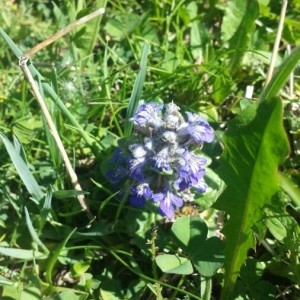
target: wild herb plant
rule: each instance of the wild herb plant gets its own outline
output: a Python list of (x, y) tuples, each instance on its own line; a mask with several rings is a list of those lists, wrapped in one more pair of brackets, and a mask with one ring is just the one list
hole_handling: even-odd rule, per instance
[[(287, 54), (284, 50), (299, 43), (299, 22), (296, 17), (300, 7), (296, 1), (290, 1), (286, 14), (279, 18), (286, 2), (252, 0), (210, 1), (51, 1), (8, 1), (0, 12), (2, 44), (0, 50), (1, 74), (1, 106), (0, 229), (0, 269), (1, 299), (296, 299), (300, 297), (299, 252), (299, 182), (299, 96), (296, 67), (300, 57), (299, 47)], [(71, 31), (46, 46), (34, 47), (70, 24), (75, 24)], [(72, 23), (100, 8), (106, 9), (104, 13), (84, 24)], [(274, 61), (271, 56), (278, 39), (282, 43)], [(285, 25), (282, 34), (278, 28), (281, 23)], [(45, 104), (49, 115), (40, 109)], [(246, 93), (252, 87), (255, 93)]]

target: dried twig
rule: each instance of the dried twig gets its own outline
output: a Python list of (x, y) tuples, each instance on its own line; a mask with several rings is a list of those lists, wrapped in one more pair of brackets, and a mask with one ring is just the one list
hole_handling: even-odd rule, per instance
[(276, 59), (282, 34), (284, 21), (286, 13), (287, 6), (288, 0), (283, 0), (282, 3), (281, 11), (278, 28), (275, 41), (274, 44), (272, 54), (269, 69), (266, 78), (266, 85), (269, 83), (272, 77), (274, 71)]
[(75, 21), (69, 25), (59, 31), (44, 41), (38, 44), (25, 53), (24, 56), (29, 58), (34, 54), (57, 40), (71, 31), (75, 28), (93, 19), (94, 18), (104, 14), (105, 10), (104, 8), (99, 8), (99, 9)]
[[(81, 18), (62, 29), (52, 36), (44, 41), (40, 43), (28, 51), (23, 55), (20, 58), (19, 64), (23, 71), (29, 83), (32, 88), (34, 94), (45, 117), (47, 123), (50, 129), (52, 135), (63, 160), (67, 171), (70, 177), (74, 189), (81, 192), (82, 190), (76, 174), (73, 168), (58, 132), (52, 119), (48, 109), (42, 96), (38, 85), (31, 73), (27, 65), (27, 63), (30, 57), (37, 52), (55, 41), (71, 31), (72, 30), (77, 27), (104, 13), (105, 12), (104, 8), (101, 8), (88, 15)], [(87, 212), (89, 219), (93, 221), (94, 217), (90, 212), (83, 193), (77, 196), (77, 197), (83, 211)]]

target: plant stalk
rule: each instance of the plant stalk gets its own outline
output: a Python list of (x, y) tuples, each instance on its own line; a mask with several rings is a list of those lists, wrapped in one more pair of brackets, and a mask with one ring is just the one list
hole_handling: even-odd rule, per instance
[[(27, 65), (28, 58), (23, 56), (20, 60), (19, 64), (32, 88), (34, 94), (45, 117), (45, 119), (50, 129), (50, 131), (56, 143), (58, 149), (64, 162), (67, 171), (71, 180), (74, 189), (78, 191), (83, 191), (79, 183), (78, 178), (74, 170), (70, 161), (67, 153), (64, 147), (60, 137), (47, 107), (41, 94), (39, 88), (30, 71)], [(86, 203), (84, 194), (77, 195), (77, 197), (81, 207), (83, 211), (87, 212), (89, 219), (93, 221), (94, 217), (91, 214), (88, 207)]]

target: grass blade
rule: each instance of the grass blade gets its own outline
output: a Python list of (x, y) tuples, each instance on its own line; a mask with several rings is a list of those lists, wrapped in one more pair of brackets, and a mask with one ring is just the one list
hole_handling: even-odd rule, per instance
[(24, 54), (22, 52), (17, 46), (9, 37), (1, 27), (0, 30), (0, 34), (1, 34), (3, 38), (11, 49), (18, 59), (19, 58)]
[[(41, 84), (42, 88), (41, 90), (45, 90), (51, 98), (60, 109), (64, 115), (68, 118), (71, 123), (86, 142), (96, 156), (97, 156), (102, 148), (91, 136), (89, 136), (67, 108), (63, 102), (52, 87), (46, 82), (44, 78), (33, 65), (32, 63), (28, 63), (28, 67), (32, 76)], [(0, 28), (0, 33), (6, 42), (18, 59), (23, 56), (23, 53), (4, 31), (4, 30)]]
[(32, 196), (33, 198), (39, 202), (44, 196), (44, 193), (32, 174), (27, 165), (22, 158), (20, 154), (16, 149), (14, 146), (4, 134), (0, 133), (0, 137), (2, 140), (11, 159), (17, 171), (28, 191)]
[(1, 255), (10, 257), (23, 260), (28, 260), (30, 261), (36, 259), (44, 259), (46, 258), (45, 254), (37, 251), (24, 249), (12, 248), (0, 247), (0, 253)]
[(145, 78), (147, 70), (147, 57), (149, 52), (150, 46), (148, 43), (145, 43), (143, 48), (140, 65), (140, 69), (135, 81), (132, 92), (127, 111), (125, 128), (124, 133), (125, 137), (130, 135), (131, 133), (132, 128), (132, 124), (129, 120), (134, 114), (137, 108), (140, 98), (142, 91), (143, 85)]
[(300, 59), (300, 46), (298, 46), (283, 62), (280, 66), (277, 71), (274, 75), (269, 83), (264, 89), (260, 96), (260, 100), (263, 101), (271, 98), (278, 95), (278, 94), (285, 83), (294, 69), (297, 65)]
[(52, 273), (55, 265), (61, 252), (64, 248), (68, 241), (77, 229), (76, 227), (75, 229), (71, 231), (69, 235), (65, 238), (63, 242), (58, 245), (56, 249), (52, 252), (50, 257), (49, 258), (48, 263), (46, 269), (46, 280), (48, 283), (48, 284), (52, 285)]
[(25, 206), (25, 217), (28, 229), (33, 240), (35, 242), (43, 249), (45, 254), (48, 254), (49, 252), (49, 251), (45, 245), (42, 242), (39, 238), (32, 224), (27, 208)]

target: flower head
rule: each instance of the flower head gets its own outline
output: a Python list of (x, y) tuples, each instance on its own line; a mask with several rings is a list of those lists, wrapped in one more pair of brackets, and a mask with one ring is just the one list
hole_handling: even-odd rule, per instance
[(208, 122), (202, 117), (197, 114), (189, 112), (186, 113), (187, 118), (185, 119), (180, 112), (180, 108), (172, 102), (165, 105), (154, 103), (146, 103), (139, 106), (136, 113), (131, 119), (134, 125), (134, 134), (123, 142), (122, 150), (118, 153), (114, 154), (110, 163), (116, 164), (115, 168), (108, 173), (110, 181), (114, 184), (121, 184), (123, 179), (131, 180), (132, 185), (129, 197), (129, 204), (140, 207), (144, 205), (146, 201), (153, 201), (158, 204), (160, 213), (168, 218), (173, 218), (175, 210), (183, 205), (184, 201), (189, 201), (194, 198), (194, 193), (204, 193), (207, 187), (204, 179), (205, 171), (206, 159), (193, 152), (192, 145), (202, 146), (203, 142), (211, 142), (214, 137), (214, 133)]

